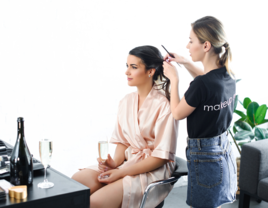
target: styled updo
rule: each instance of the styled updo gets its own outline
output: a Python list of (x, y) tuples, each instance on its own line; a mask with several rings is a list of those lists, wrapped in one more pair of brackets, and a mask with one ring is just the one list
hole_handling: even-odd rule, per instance
[(163, 57), (160, 52), (157, 48), (153, 46), (146, 45), (144, 46), (140, 46), (133, 49), (128, 54), (133, 55), (141, 59), (143, 63), (145, 66), (146, 70), (155, 69), (155, 73), (153, 77), (153, 81), (157, 81), (159, 79), (161, 82), (161, 84), (155, 84), (160, 87), (157, 88), (160, 89), (164, 90), (166, 98), (170, 101), (170, 94), (169, 90), (170, 84), (170, 80), (164, 75), (163, 68)]

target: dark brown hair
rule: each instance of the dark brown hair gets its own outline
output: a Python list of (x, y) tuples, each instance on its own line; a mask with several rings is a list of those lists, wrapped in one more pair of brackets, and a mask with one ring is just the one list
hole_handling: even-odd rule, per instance
[(156, 84), (156, 86), (160, 86), (160, 90), (161, 89), (165, 91), (165, 95), (168, 100), (170, 100), (170, 94), (169, 90), (170, 84), (170, 80), (164, 75), (163, 68), (163, 57), (160, 52), (156, 47), (155, 47), (147, 45), (143, 46), (140, 46), (133, 49), (128, 54), (133, 55), (141, 59), (143, 63), (145, 66), (146, 70), (155, 69), (155, 73), (153, 77), (153, 81), (155, 81), (159, 79), (162, 83), (160, 84)]

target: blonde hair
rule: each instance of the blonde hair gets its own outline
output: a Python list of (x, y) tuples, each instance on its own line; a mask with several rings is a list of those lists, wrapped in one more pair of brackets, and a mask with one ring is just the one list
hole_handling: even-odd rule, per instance
[[(231, 49), (228, 42), (227, 43), (227, 38), (225, 33), (224, 30), (223, 25), (219, 20), (214, 17), (210, 16), (206, 16), (202, 18), (197, 20), (191, 24), (193, 31), (197, 36), (200, 42), (200, 43), (204, 43), (207, 41), (209, 41), (213, 47), (215, 55), (216, 54), (223, 54), (217, 59), (217, 64), (219, 67), (224, 66), (226, 67), (227, 71), (232, 78), (234, 74), (229, 65), (231, 60), (232, 60), (232, 56)], [(224, 49), (225, 47), (225, 51), (224, 53)]]

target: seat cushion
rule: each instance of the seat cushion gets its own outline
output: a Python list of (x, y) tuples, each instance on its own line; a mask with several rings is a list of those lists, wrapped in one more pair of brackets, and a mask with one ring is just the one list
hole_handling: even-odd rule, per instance
[(258, 188), (258, 196), (262, 199), (268, 202), (268, 178), (266, 178), (262, 179), (259, 183)]
[(183, 159), (176, 156), (175, 160), (176, 164), (175, 168), (176, 166), (176, 168), (172, 175), (174, 177), (180, 177), (184, 175), (187, 175), (188, 174), (187, 161)]
[(268, 167), (267, 163), (268, 159), (268, 139), (265, 139), (260, 141), (247, 143), (242, 146), (241, 159), (240, 167), (239, 184), (240, 189), (248, 192), (251, 194), (256, 194), (258, 193), (258, 189), (259, 181), (268, 177)]

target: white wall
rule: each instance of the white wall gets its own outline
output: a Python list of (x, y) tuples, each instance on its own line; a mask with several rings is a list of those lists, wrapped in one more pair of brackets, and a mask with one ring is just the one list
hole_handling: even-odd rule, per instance
[[(248, 96), (261, 104), (268, 103), (266, 78), (267, 64), (268, 33), (267, 28), (267, 11), (264, 0), (255, 5), (250, 1), (180, 1), (176, 0), (164, 1), (114, 1), (80, 1), (76, 0), (32, 1), (0, 1), (0, 138), (14, 145), (16, 137), (16, 119), (20, 116), (25, 117), (26, 139), (31, 152), (38, 158), (38, 141), (46, 136), (54, 141), (54, 150), (52, 162), (53, 167), (70, 176), (80, 167), (95, 163), (97, 156), (97, 138), (111, 133), (114, 126), (119, 100), (126, 94), (137, 89), (128, 87), (125, 74), (125, 64), (129, 50), (137, 46), (148, 44), (158, 47), (164, 55), (165, 51), (161, 48), (161, 44), (171, 51), (176, 52), (190, 58), (186, 47), (190, 30), (190, 23), (201, 17), (208, 15), (214, 16), (221, 20), (225, 26), (233, 54), (233, 69), (242, 81), (237, 86), (237, 92), (241, 99)], [(177, 155), (183, 158), (186, 144), (186, 124), (184, 120), (180, 122)], [(192, 78), (184, 68), (177, 67), (179, 71), (180, 79), (179, 90), (181, 97), (187, 89)]]

